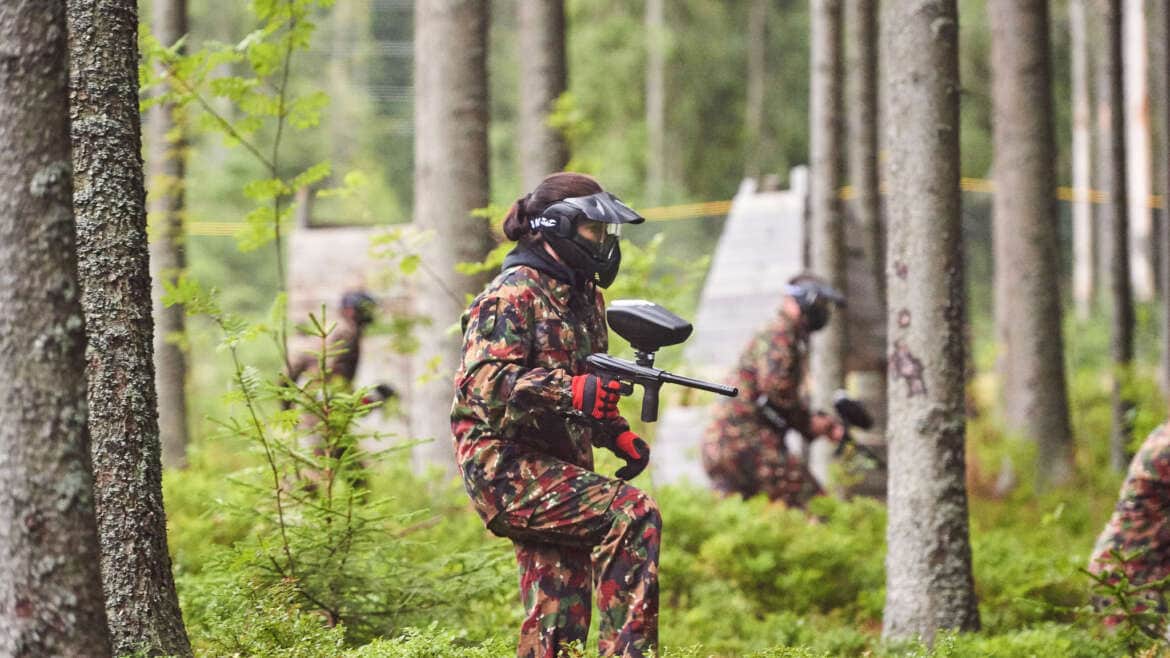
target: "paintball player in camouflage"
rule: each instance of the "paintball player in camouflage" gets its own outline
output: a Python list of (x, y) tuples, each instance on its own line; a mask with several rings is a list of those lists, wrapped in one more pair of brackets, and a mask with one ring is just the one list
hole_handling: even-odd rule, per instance
[(725, 494), (740, 494), (746, 498), (762, 493), (791, 507), (802, 508), (810, 498), (823, 492), (799, 455), (789, 453), (784, 442), (785, 431), (792, 428), (809, 440), (822, 435), (839, 442), (845, 430), (838, 421), (823, 413), (811, 413), (801, 391), (807, 367), (809, 334), (827, 325), (832, 305), (843, 305), (844, 297), (821, 278), (802, 273), (790, 280), (778, 314), (766, 327), (754, 336), (740, 358), (730, 384), (739, 387), (740, 396), (719, 400), (702, 444), (702, 461), (717, 490)]
[[(1163, 425), (1153, 431), (1145, 440), (1131, 462), (1112, 516), (1098, 537), (1089, 564), (1089, 571), (1115, 584), (1125, 575), (1133, 586), (1151, 584), (1170, 577), (1170, 429)], [(1134, 612), (1148, 611), (1164, 614), (1168, 611), (1164, 593), (1166, 587), (1155, 587), (1135, 593)], [(1106, 597), (1095, 597), (1094, 604), (1100, 611), (1108, 613), (1118, 611), (1115, 602)], [(1107, 625), (1115, 625), (1119, 618), (1110, 614), (1105, 620)], [(1115, 552), (1123, 557), (1125, 562), (1118, 561)]]
[[(586, 372), (586, 356), (608, 350), (602, 289), (612, 283), (621, 260), (617, 240), (622, 223), (640, 223), (644, 219), (586, 175), (565, 172), (550, 175), (511, 207), (503, 225), (506, 236), (519, 242), (506, 258), (501, 272), (472, 303), (463, 316), (462, 360), (455, 377), (455, 400), (451, 414), (456, 456), (468, 496), (490, 531), (513, 541), (519, 567), (521, 600), (525, 610), (518, 647), (520, 657), (556, 658), (569, 643), (585, 641), (591, 617), (591, 591), (596, 591), (601, 655), (650, 656), (657, 644), (658, 582), (657, 576), (661, 519), (657, 506), (644, 492), (626, 483), (648, 465), (649, 449), (617, 412), (621, 385)], [(608, 448), (626, 462), (613, 479), (593, 471), (593, 446)]]
[[(377, 304), (375, 299), (365, 290), (352, 290), (344, 293), (340, 301), (340, 319), (331, 329), (326, 339), (324, 365), (332, 381), (344, 390), (350, 390), (358, 369), (361, 352), (361, 342), (365, 329), (373, 322)], [(321, 344), (318, 339), (313, 339), (313, 346), (306, 343), (289, 364), (288, 381), (296, 384), (304, 377), (319, 376)], [(306, 433), (303, 443), (304, 448), (312, 450), (316, 456), (325, 455), (321, 437), (312, 431), (320, 419), (309, 413), (303, 413), (299, 424)], [(388, 384), (380, 383), (367, 393), (362, 401), (367, 404), (382, 403), (397, 396), (395, 390)], [(322, 475), (311, 469), (302, 469), (301, 476), (306, 489), (312, 490)], [(335, 449), (332, 458), (339, 459), (345, 449)], [(287, 409), (292, 403), (286, 400), (281, 403)], [(354, 483), (361, 484), (360, 478)]]

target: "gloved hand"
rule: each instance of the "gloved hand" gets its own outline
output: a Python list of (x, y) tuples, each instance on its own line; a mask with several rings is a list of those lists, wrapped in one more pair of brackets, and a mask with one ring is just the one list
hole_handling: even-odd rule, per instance
[(573, 407), (596, 420), (612, 420), (619, 416), (617, 405), (622, 389), (621, 382), (616, 380), (607, 380), (592, 374), (585, 374), (572, 377), (571, 383)]
[(639, 474), (648, 466), (650, 449), (643, 439), (633, 432), (627, 429), (616, 436), (611, 443), (604, 445), (627, 463), (614, 474), (618, 478), (624, 480), (631, 480)]

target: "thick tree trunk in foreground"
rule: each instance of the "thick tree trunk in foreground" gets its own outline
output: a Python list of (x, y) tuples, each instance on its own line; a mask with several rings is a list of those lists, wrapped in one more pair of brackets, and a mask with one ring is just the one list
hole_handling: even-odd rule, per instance
[[(844, 225), (838, 192), (841, 185), (842, 145), (842, 12), (839, 0), (812, 0), (810, 6), (811, 33), (810, 130), (810, 270), (846, 293), (845, 271)], [(845, 321), (843, 313), (836, 313), (827, 326), (812, 336), (810, 370), (812, 402), (815, 409), (831, 410), (833, 393), (844, 386)], [(810, 468), (822, 483), (827, 481), (832, 449), (825, 441), (817, 441), (810, 460)]]
[(889, 240), (887, 255), (890, 353), (889, 448), (887, 588), (883, 634), (887, 639), (922, 636), (929, 643), (941, 629), (975, 630), (980, 626), (971, 566), (965, 470), (964, 332), (965, 297), (960, 222), (958, 20), (955, 0), (886, 3), (881, 20), (883, 65), (888, 83), (882, 94), (886, 127)]
[(1127, 170), (1123, 84), (1121, 7), (1120, 0), (1107, 0), (1104, 4), (1102, 83), (1108, 94), (1108, 142), (1102, 145), (1102, 158), (1105, 164), (1105, 190), (1109, 232), (1111, 335), (1111, 355), (1113, 366), (1112, 400), (1113, 412), (1110, 448), (1111, 466), (1120, 473), (1126, 468), (1129, 460), (1127, 447), (1132, 434), (1130, 414), (1133, 404), (1126, 396), (1123, 389), (1132, 366), (1134, 313), (1129, 271), (1127, 181)]
[(79, 298), (71, 193), (65, 1), (8, 0), (0, 10), (0, 151), (0, 297), (0, 448), (0, 631), (0, 656), (110, 656), (110, 645), (102, 590), (86, 419), (84, 367), (85, 329)]
[(1065, 482), (1072, 476), (1072, 436), (1069, 420), (1063, 350), (1059, 263), (1059, 227), (1055, 197), (1055, 147), (1053, 134), (1047, 0), (993, 0), (988, 4), (992, 36), (992, 52), (995, 162), (994, 233), (995, 325), (1000, 353), (998, 367), (1004, 424), (1008, 432), (1037, 442), (1036, 468), (1038, 488)]
[(77, 214), (78, 264), (88, 341), (86, 370), (96, 505), (107, 613), (115, 652), (120, 655), (144, 650), (151, 655), (191, 655), (181, 617), (169, 560), (162, 495), (160, 449), (152, 349), (153, 329), (138, 102), (137, 8), (134, 0), (74, 0), (69, 3), (72, 141), (75, 178), (74, 205)]
[[(847, 84), (849, 136), (849, 178), (853, 193), (852, 207), (855, 226), (862, 232), (864, 278), (873, 280), (874, 300), (861, 300), (856, 293), (850, 301), (850, 309), (859, 309), (864, 302), (876, 305), (878, 322), (865, 321), (859, 328), (866, 334), (879, 336), (884, 346), (886, 333), (884, 234), (881, 212), (878, 163), (878, 97), (877, 0), (850, 0), (845, 3), (844, 14), (847, 36)], [(880, 356), (878, 376), (871, 378), (872, 390), (858, 391), (864, 401), (873, 404), (872, 411), (878, 424), (875, 430), (883, 434), (886, 415), (887, 382), (884, 350)], [(851, 318), (853, 310), (844, 315)]]
[(548, 120), (557, 99), (565, 90), (567, 82), (564, 0), (525, 0), (518, 3), (519, 22), (518, 39), (520, 51), (520, 91), (518, 137), (522, 185), (525, 191), (533, 190), (545, 176), (563, 169), (568, 160), (567, 147), (560, 131), (550, 126)]
[[(151, 224), (150, 260), (153, 289), (155, 383), (158, 397), (159, 425), (163, 464), (169, 467), (185, 468), (188, 439), (186, 391), (187, 358), (180, 340), (185, 334), (185, 310), (179, 305), (167, 307), (162, 304), (163, 280), (174, 281), (186, 267), (183, 227), (185, 207), (185, 140), (179, 114), (181, 110), (173, 103), (164, 103), (151, 108), (149, 119), (148, 159), (149, 173), (147, 184), (151, 192), (148, 198), (148, 214)], [(153, 22), (155, 35), (163, 45), (170, 46), (187, 33), (187, 17), (186, 0), (153, 0)]]
[(483, 259), (492, 244), (489, 228), (484, 220), (470, 216), (473, 210), (487, 205), (489, 182), (487, 130), (488, 126), (487, 55), (488, 4), (486, 0), (437, 0), (415, 4), (415, 221), (420, 228), (434, 230), (435, 236), (422, 253), (426, 272), (418, 278), (417, 311), (433, 323), (418, 330), (417, 376), (435, 370), (412, 391), (410, 423), (414, 438), (435, 440), (421, 448), (425, 460), (454, 470), (450, 432), (450, 410), (453, 398), (452, 376), (459, 359), (459, 337), (446, 330), (458, 321), (465, 305), (464, 294), (478, 292), (483, 281), (456, 273), (456, 263)]
[(1073, 297), (1078, 319), (1088, 321), (1094, 297), (1094, 236), (1093, 209), (1089, 193), (1092, 186), (1091, 175), (1091, 141), (1092, 105), (1090, 88), (1088, 29), (1085, 4), (1087, 0), (1070, 0), (1068, 5), (1070, 32), (1072, 119), (1072, 171), (1074, 198), (1072, 206), (1073, 222)]

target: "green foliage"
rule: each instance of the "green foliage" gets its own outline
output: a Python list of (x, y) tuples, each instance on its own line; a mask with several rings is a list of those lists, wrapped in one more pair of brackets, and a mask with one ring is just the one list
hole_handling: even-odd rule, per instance
[(1170, 577), (1139, 584), (1131, 582), (1128, 576), (1130, 563), (1143, 559), (1144, 550), (1127, 553), (1111, 550), (1099, 574), (1086, 571), (1091, 580), (1095, 606), (1098, 610), (1096, 616), (1117, 626), (1119, 639), (1128, 647), (1131, 653), (1154, 646), (1170, 650), (1170, 646), (1167, 642), (1168, 624), (1166, 613), (1157, 609), (1165, 604), (1167, 592), (1170, 588)]

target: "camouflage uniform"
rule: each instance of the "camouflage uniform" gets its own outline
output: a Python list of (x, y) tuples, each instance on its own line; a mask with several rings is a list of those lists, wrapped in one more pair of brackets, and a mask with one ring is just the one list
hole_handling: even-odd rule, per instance
[(601, 428), (572, 407), (571, 377), (585, 372), (585, 357), (608, 349), (603, 298), (591, 285), (575, 286), (569, 272), (534, 250), (519, 246), (505, 262), (504, 271), (476, 298), (464, 316), (463, 359), (455, 378), (456, 395), (451, 417), (457, 461), (473, 506), (493, 533), (513, 540), (520, 569), (521, 598), (527, 614), (521, 629), (518, 656), (554, 658), (565, 644), (586, 638), (591, 613), (590, 592), (595, 588), (601, 620), (599, 645), (603, 655), (648, 656), (657, 642), (658, 581), (657, 570), (661, 519), (656, 505), (643, 491), (593, 472), (592, 444), (606, 432), (618, 433), (628, 427), (623, 420)]
[[(1170, 576), (1170, 431), (1165, 424), (1154, 431), (1144, 442), (1130, 464), (1127, 476), (1121, 488), (1118, 502), (1111, 518), (1097, 539), (1089, 566), (1090, 573), (1112, 575), (1112, 582), (1120, 580), (1120, 566), (1109, 552), (1115, 550), (1126, 556), (1135, 556), (1125, 564), (1124, 571), (1131, 584), (1138, 585), (1164, 579)], [(1146, 591), (1140, 595), (1147, 603), (1138, 603), (1138, 609), (1152, 609), (1163, 613), (1167, 611), (1166, 601), (1160, 591)], [(1098, 597), (1094, 602), (1098, 609), (1107, 610), (1114, 604), (1107, 599)], [(1115, 623), (1116, 619), (1107, 618), (1107, 623)]]
[(755, 403), (759, 395), (766, 394), (771, 404), (791, 429), (811, 439), (810, 414), (801, 394), (808, 354), (808, 331), (781, 312), (768, 326), (753, 338), (741, 356), (734, 375), (729, 383), (740, 388), (738, 397), (719, 399), (702, 445), (703, 463), (717, 490), (727, 494), (738, 493), (747, 498), (762, 492), (772, 500), (780, 500), (793, 507), (803, 507), (807, 500), (823, 491), (797, 455), (789, 454), (784, 443), (784, 433), (762, 417)]

